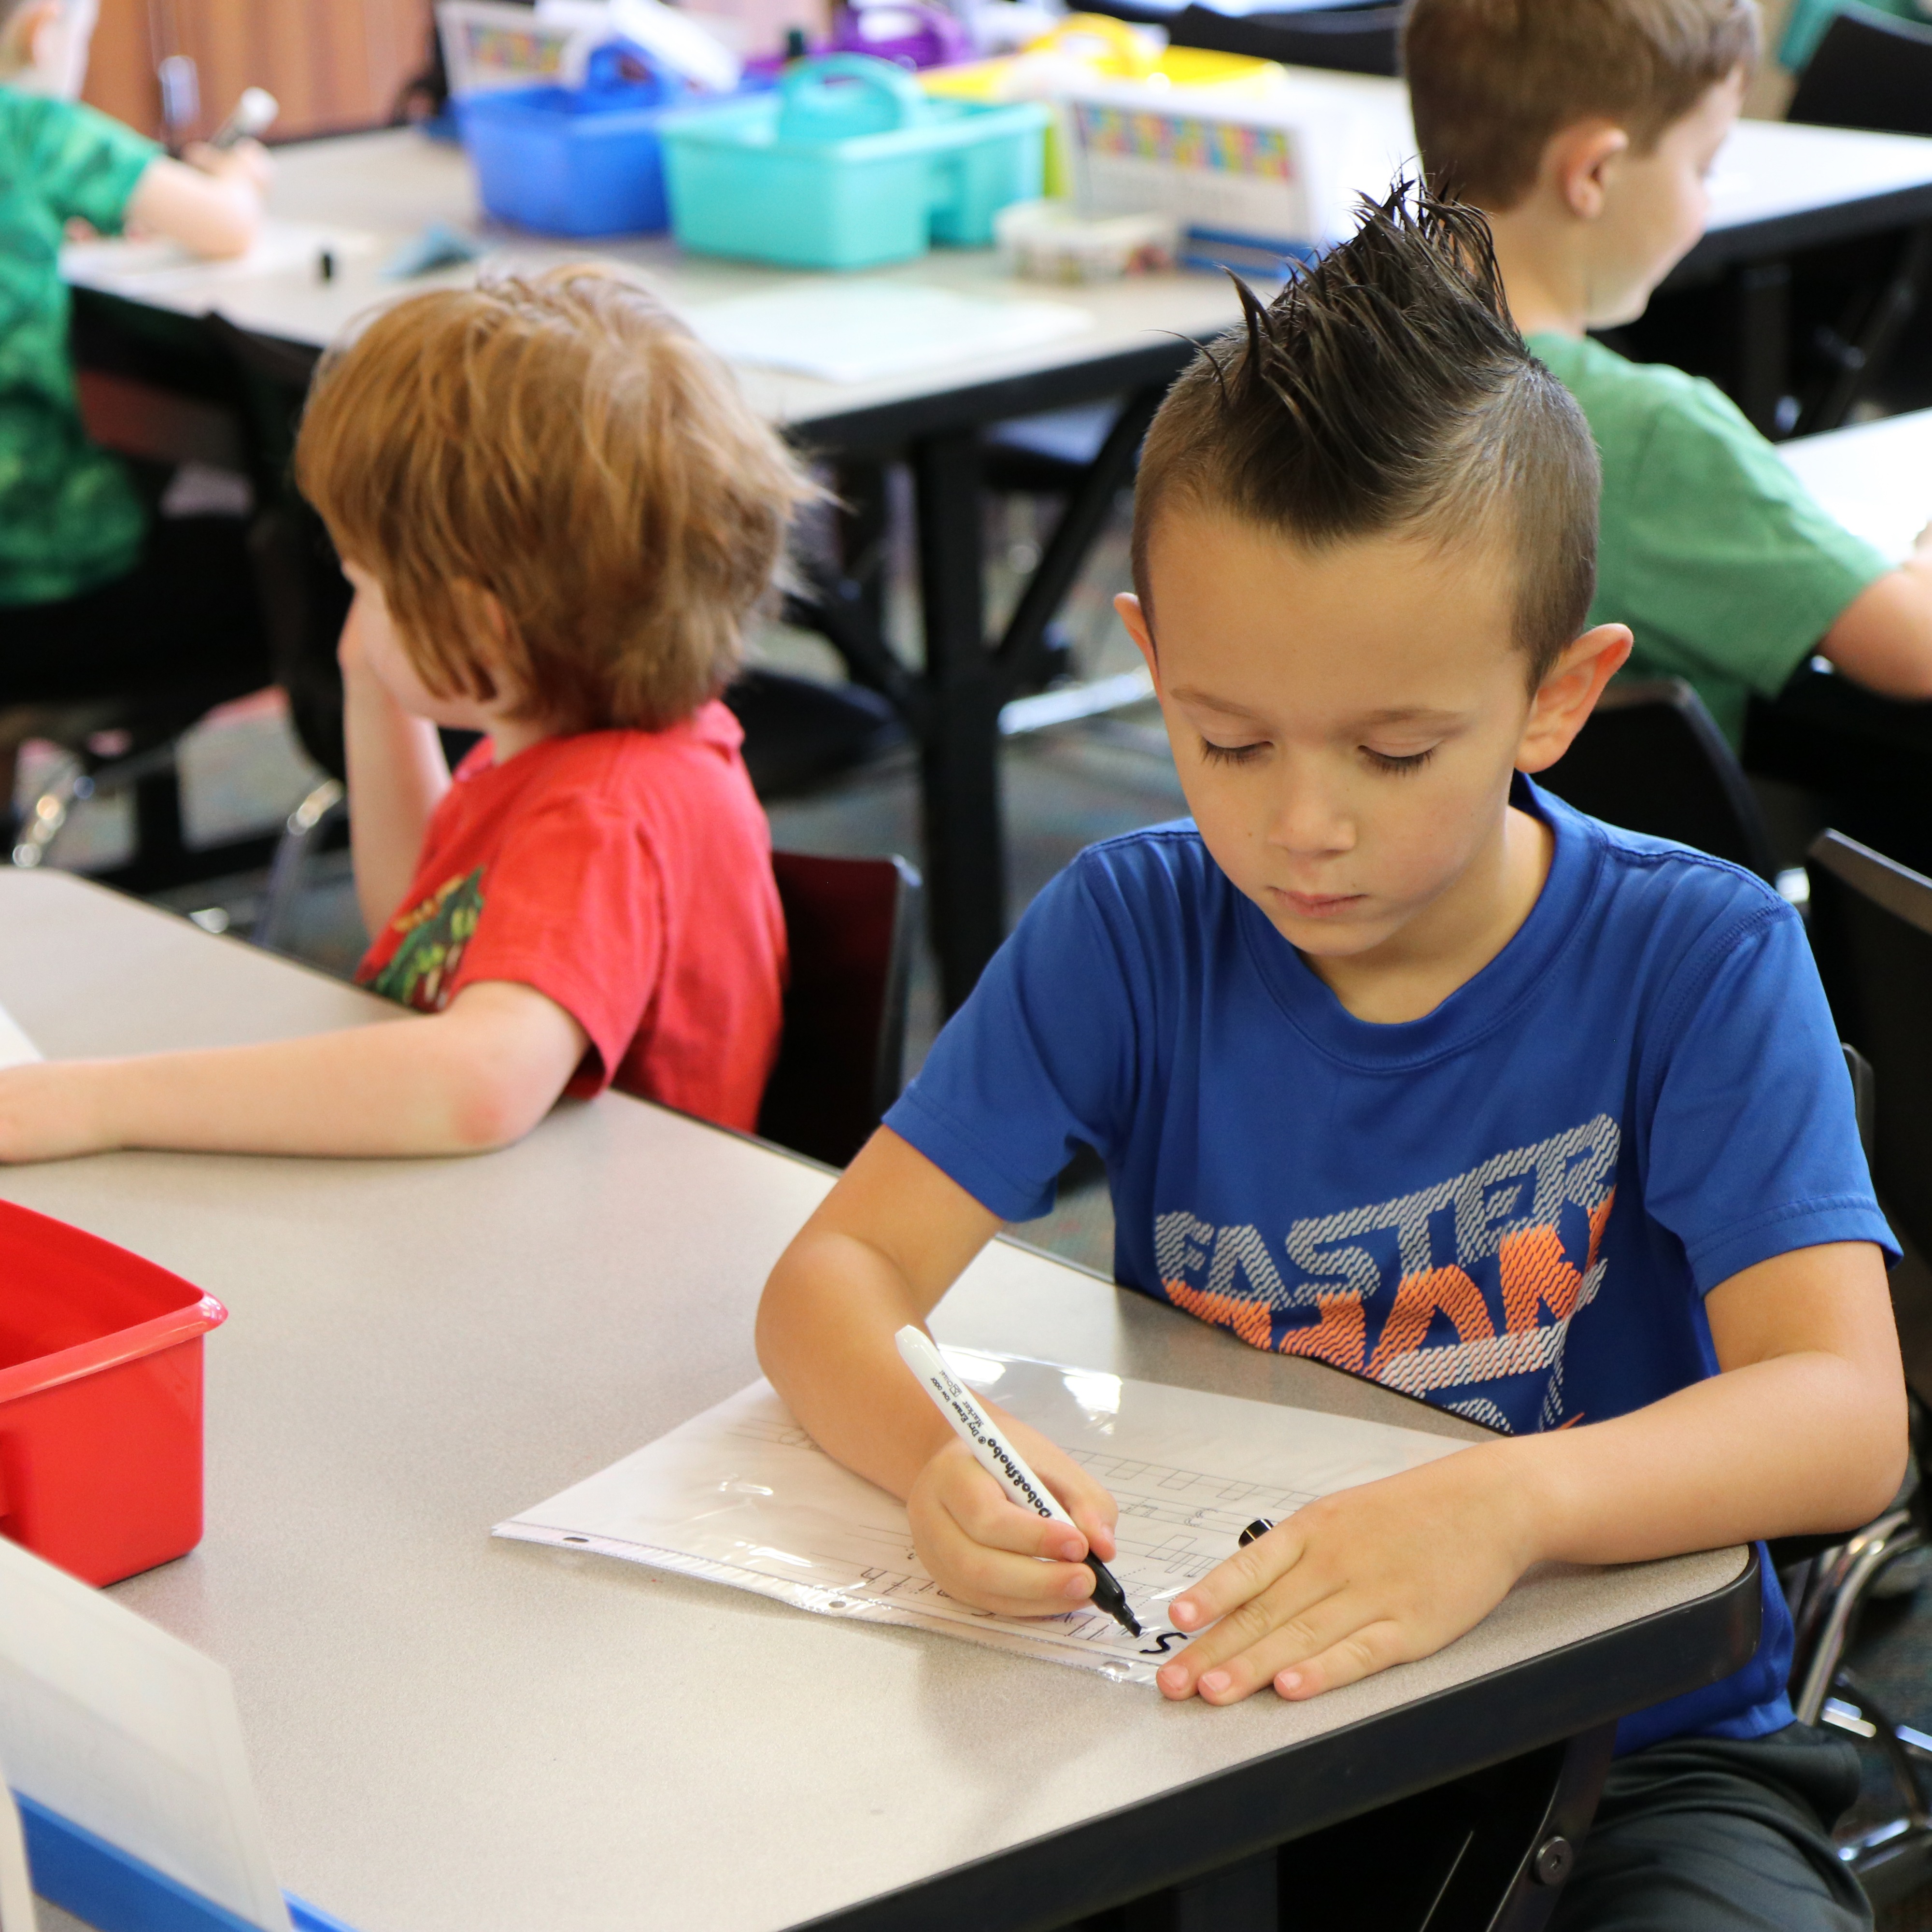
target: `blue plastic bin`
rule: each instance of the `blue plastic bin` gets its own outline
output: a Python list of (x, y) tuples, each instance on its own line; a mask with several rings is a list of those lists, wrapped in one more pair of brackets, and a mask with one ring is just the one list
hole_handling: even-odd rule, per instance
[(864, 55), (841, 54), (790, 68), (773, 94), (666, 119), (662, 134), (673, 230), (688, 249), (807, 268), (852, 269), (914, 258), (935, 243), (966, 248), (991, 245), (994, 213), (1011, 202), (1040, 196), (1047, 109), (1034, 103), (995, 104), (929, 98), (903, 69)]
[(476, 172), (481, 200), (489, 214), (515, 226), (544, 233), (581, 236), (659, 232), (668, 224), (659, 130), (669, 112), (691, 107), (696, 97), (676, 80), (663, 76), (640, 48), (614, 42), (592, 52), (583, 88), (543, 86), (473, 94), (457, 104), (463, 136)]

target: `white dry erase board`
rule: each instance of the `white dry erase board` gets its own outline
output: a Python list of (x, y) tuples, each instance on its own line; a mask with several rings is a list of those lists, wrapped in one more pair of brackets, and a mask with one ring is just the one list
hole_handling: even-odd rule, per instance
[(1318, 1496), (1426, 1463), (1467, 1445), (1454, 1438), (1022, 1358), (949, 1348), (945, 1357), (962, 1380), (1060, 1444), (1108, 1486), (1120, 1504), (1119, 1559), (1110, 1564), (1144, 1628), (1136, 1638), (1093, 1607), (1035, 1619), (997, 1617), (962, 1605), (942, 1593), (914, 1555), (904, 1505), (834, 1462), (811, 1442), (766, 1382), (756, 1383), (607, 1469), (495, 1528), (499, 1536), (593, 1551), (757, 1592), (822, 1614), (916, 1626), (1150, 1685), (1162, 1656), (1180, 1641), (1166, 1616), (1168, 1602), (1235, 1550), (1241, 1529), (1257, 1517), (1274, 1520)]

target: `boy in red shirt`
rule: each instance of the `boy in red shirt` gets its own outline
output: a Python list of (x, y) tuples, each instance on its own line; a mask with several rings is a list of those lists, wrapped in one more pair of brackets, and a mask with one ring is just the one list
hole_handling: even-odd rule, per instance
[[(775, 435), (748, 411), (724, 368), (648, 295), (609, 272), (577, 268), (418, 297), (385, 313), (318, 377), (297, 452), (298, 479), (330, 527), (357, 594), (340, 644), (357, 896), (374, 939), (358, 978), (418, 1012), (409, 1020), (260, 1046), (22, 1067), (0, 1073), (0, 1157), (18, 1162), (124, 1147), (364, 1156), (481, 1151), (519, 1138), (566, 1093), (588, 1096), (610, 1084), (735, 1127), (752, 1126), (778, 1042), (785, 946), (765, 823), (739, 753), (739, 729), (717, 697), (738, 665), (742, 622), (770, 586), (790, 514), (809, 487)], [(439, 748), (439, 725), (488, 734), (452, 776)]]

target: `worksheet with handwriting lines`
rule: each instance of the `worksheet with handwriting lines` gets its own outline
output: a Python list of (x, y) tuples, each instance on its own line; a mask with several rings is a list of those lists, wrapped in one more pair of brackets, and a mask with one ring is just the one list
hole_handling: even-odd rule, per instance
[(1444, 1437), (1020, 1358), (948, 1348), (946, 1355), (962, 1380), (1062, 1445), (1106, 1485), (1120, 1504), (1119, 1558), (1112, 1566), (1144, 1628), (1138, 1638), (1091, 1608), (1033, 1620), (994, 1616), (960, 1604), (940, 1589), (914, 1554), (904, 1506), (820, 1451), (765, 1382), (757, 1382), (608, 1468), (495, 1528), (497, 1536), (595, 1552), (752, 1591), (821, 1614), (912, 1625), (1150, 1684), (1162, 1657), (1180, 1642), (1166, 1614), (1168, 1604), (1235, 1549), (1240, 1530), (1256, 1517), (1275, 1521), (1312, 1498), (1420, 1465), (1461, 1446)]

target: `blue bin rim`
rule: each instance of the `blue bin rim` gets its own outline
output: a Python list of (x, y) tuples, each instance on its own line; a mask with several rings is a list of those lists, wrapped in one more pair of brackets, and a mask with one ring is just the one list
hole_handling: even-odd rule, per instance
[(473, 121), (531, 123), (546, 125), (607, 123), (648, 116), (654, 119), (703, 106), (703, 96), (658, 101), (648, 104), (634, 104), (619, 98), (608, 98), (608, 104), (586, 106), (583, 104), (598, 98), (584, 91), (546, 84), (528, 88), (496, 90), (467, 97), (458, 104), (458, 120), (465, 125)]

